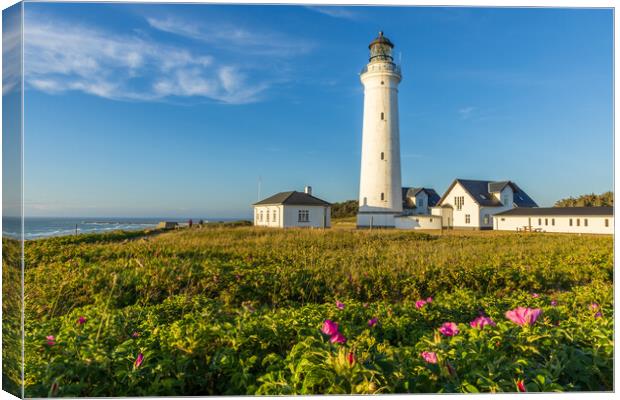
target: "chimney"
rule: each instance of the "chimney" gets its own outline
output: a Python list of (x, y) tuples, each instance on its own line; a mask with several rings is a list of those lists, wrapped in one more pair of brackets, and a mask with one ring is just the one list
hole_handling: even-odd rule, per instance
[(312, 195), (312, 187), (310, 186), (305, 186), (304, 191), (307, 194)]

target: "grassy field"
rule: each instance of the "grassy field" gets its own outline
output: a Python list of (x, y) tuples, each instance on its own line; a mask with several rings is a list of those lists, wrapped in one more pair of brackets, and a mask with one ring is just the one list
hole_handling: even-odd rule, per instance
[[(471, 392), (585, 390), (613, 390), (613, 237), (485, 232), (446, 232), (442, 235), (398, 231), (310, 230), (279, 230), (244, 227), (213, 227), (156, 234), (120, 233), (46, 239), (26, 243), (26, 396), (103, 396), (330, 393)], [(506, 318), (506, 312), (521, 306), (542, 311), (533, 323), (520, 325)], [(470, 322), (483, 315), (494, 322), (481, 329), (470, 326)], [(338, 324), (336, 336), (333, 325), (322, 332), (326, 319)], [(439, 327), (451, 321), (457, 333)]]

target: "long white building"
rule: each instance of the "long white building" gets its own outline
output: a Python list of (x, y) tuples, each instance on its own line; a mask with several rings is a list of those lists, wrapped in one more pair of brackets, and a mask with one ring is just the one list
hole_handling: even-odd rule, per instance
[(614, 224), (613, 207), (551, 207), (549, 208), (518, 208), (496, 214), (494, 219), (495, 221), (495, 229), (499, 230), (516, 231), (533, 231), (546, 232), (577, 233), (614, 234)]
[(403, 212), (401, 176), (398, 101), (398, 86), (402, 78), (400, 68), (393, 62), (392, 51), (394, 44), (380, 32), (378, 37), (369, 44), (370, 56), (369, 61), (360, 74), (360, 78), (364, 88), (364, 102), (359, 201), (359, 209), (357, 220), (357, 227), (395, 227), (394, 217)]

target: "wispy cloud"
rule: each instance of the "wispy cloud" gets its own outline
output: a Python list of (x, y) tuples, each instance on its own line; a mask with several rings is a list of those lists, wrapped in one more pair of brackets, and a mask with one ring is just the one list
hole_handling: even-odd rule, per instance
[(334, 18), (338, 18), (352, 20), (356, 20), (360, 18), (360, 14), (351, 7), (329, 6), (307, 6), (307, 8), (311, 10)]
[(315, 46), (313, 42), (299, 38), (295, 38), (282, 33), (263, 30), (251, 30), (223, 22), (211, 21), (207, 23), (203, 21), (198, 22), (171, 16), (164, 17), (147, 17), (146, 19), (151, 28), (203, 42), (223, 50), (252, 55), (266, 55), (284, 57), (306, 53), (312, 50)]
[[(197, 47), (165, 44), (136, 33), (121, 34), (100, 28), (81, 26), (73, 21), (52, 19), (44, 15), (31, 14), (25, 23), (25, 76), (27, 87), (54, 94), (70, 91), (78, 91), (110, 99), (123, 100), (156, 101), (174, 97), (201, 97), (224, 103), (235, 104), (251, 103), (263, 99), (267, 90), (278, 80), (267, 76), (259, 76), (239, 58), (215, 57), (215, 50), (209, 46)], [(259, 46), (259, 41), (253, 37), (251, 32), (238, 29), (237, 33), (228, 32), (233, 39), (227, 43), (229, 49), (239, 47), (247, 50)], [(264, 50), (282, 55), (301, 50), (291, 43), (282, 42)], [(185, 24), (184, 36), (206, 39), (209, 34), (198, 25)], [(181, 24), (151, 20), (148, 22), (159, 29), (182, 33)]]
[(469, 119), (475, 111), (476, 109), (476, 107), (470, 106), (467, 107), (459, 108), (458, 113), (462, 119)]
[(14, 7), (4, 11), (3, 29), (2, 36), (2, 54), (3, 62), (2, 92), (4, 96), (19, 88), (21, 73), (21, 64), (20, 60), (22, 39), (21, 34), (21, 13), (19, 8)]

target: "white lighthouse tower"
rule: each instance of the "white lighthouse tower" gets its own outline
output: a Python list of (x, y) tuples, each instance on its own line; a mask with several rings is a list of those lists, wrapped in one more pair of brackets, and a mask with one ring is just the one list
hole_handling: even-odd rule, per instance
[(360, 78), (364, 88), (364, 104), (361, 167), (359, 201), (359, 209), (357, 220), (357, 227), (394, 227), (394, 216), (402, 213), (402, 196), (398, 105), (398, 86), (401, 80), (400, 68), (393, 62), (392, 51), (394, 44), (379, 31), (379, 36), (369, 44), (370, 56), (369, 62), (361, 72)]

